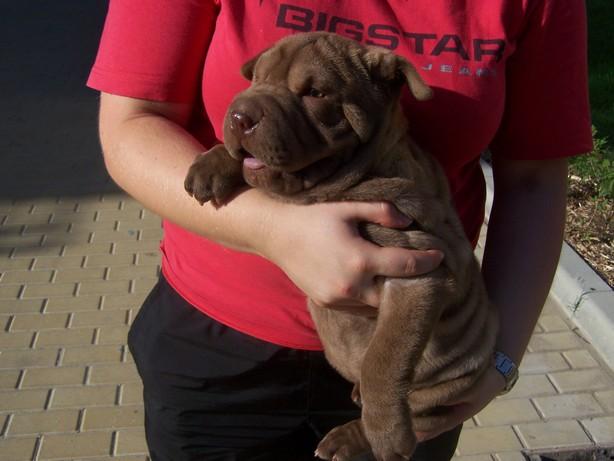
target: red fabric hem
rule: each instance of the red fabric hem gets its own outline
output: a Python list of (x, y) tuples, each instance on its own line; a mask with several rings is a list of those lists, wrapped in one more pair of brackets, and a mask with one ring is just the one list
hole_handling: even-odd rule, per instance
[(185, 91), (172, 90), (161, 85), (161, 81), (153, 76), (131, 73), (130, 79), (126, 79), (126, 74), (108, 71), (96, 66), (91, 71), (86, 84), (89, 88), (111, 94), (135, 98), (164, 102), (188, 102), (192, 100), (192, 95)]
[(217, 314), (214, 309), (209, 309), (205, 306), (201, 305), (178, 286), (173, 276), (169, 271), (166, 265), (162, 263), (162, 273), (166, 280), (176, 292), (196, 309), (200, 311), (204, 314), (225, 325), (235, 330), (260, 340), (275, 344), (284, 347), (295, 349), (313, 351), (322, 351), (323, 347), (321, 343), (315, 344), (296, 343), (285, 340), (282, 336), (264, 334), (260, 331), (256, 331), (245, 324), (238, 324)]
[(561, 158), (568, 158), (589, 153), (594, 149), (592, 138), (577, 143), (558, 148), (551, 148), (544, 147), (540, 149), (534, 146), (526, 147), (517, 146), (501, 148), (496, 145), (489, 146), (493, 155), (499, 155), (509, 159), (520, 160), (547, 160)]

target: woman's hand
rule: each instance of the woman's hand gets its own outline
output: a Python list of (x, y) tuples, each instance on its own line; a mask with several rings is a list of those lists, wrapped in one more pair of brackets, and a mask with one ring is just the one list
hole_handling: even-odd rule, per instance
[(419, 441), (423, 441), (431, 439), (441, 434), (454, 428), (478, 413), (492, 401), (505, 387), (505, 381), (502, 375), (493, 367), (490, 367), (477, 383), (464, 394), (458, 398), (445, 404), (449, 409), (444, 423), (436, 431), (430, 432), (420, 432), (416, 434)]
[(382, 248), (363, 239), (357, 229), (357, 222), (370, 222), (393, 228), (406, 228), (412, 221), (387, 202), (336, 202), (310, 205), (281, 204), (275, 211), (275, 220), (271, 226), (269, 238), (260, 245), (261, 254), (279, 266), (307, 296), (317, 304), (358, 311), (365, 305), (377, 307), (380, 301), (379, 285), (376, 281), (376, 276), (408, 277), (430, 272), (439, 265), (443, 257), (442, 253), (436, 250), (416, 251), (390, 247)]

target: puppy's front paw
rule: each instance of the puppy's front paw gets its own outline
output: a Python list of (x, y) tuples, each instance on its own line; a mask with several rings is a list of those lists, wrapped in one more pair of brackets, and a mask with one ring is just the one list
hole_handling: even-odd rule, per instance
[(191, 166), (186, 177), (184, 185), (186, 191), (198, 201), (201, 205), (211, 200), (214, 205), (219, 206), (225, 195), (224, 191), (227, 187), (223, 176), (212, 170), (203, 156), (196, 160)]
[(198, 157), (190, 167), (184, 183), (185, 190), (198, 201), (201, 205), (209, 201), (215, 206), (218, 207), (224, 204), (243, 182), (241, 163), (229, 156), (226, 150), (223, 146), (216, 146), (208, 152)]
[(408, 412), (393, 412), (393, 413), (381, 412), (370, 413), (363, 409), (362, 419), (365, 433), (375, 457), (379, 461), (405, 461), (410, 459), (415, 449), (417, 441)]

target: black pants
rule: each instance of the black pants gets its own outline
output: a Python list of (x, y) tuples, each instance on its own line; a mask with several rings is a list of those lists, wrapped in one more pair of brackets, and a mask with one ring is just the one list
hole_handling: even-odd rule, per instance
[[(149, 295), (130, 329), (128, 343), (144, 385), (145, 425), (147, 442), (152, 461), (294, 461), (313, 460), (313, 453), (319, 440), (332, 428), (359, 417), (360, 412), (350, 399), (351, 385), (330, 367), (321, 352), (289, 349), (250, 337), (219, 323), (203, 314), (185, 301), (162, 278)], [(430, 441), (419, 445), (413, 460), (448, 461), (454, 453), (461, 427)]]

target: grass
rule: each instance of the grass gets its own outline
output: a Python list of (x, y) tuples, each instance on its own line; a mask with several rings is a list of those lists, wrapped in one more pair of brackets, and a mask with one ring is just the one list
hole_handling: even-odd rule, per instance
[(589, 85), (595, 147), (590, 154), (571, 159), (570, 166), (570, 173), (585, 180), (595, 184), (595, 197), (610, 199), (614, 198), (614, 149), (611, 145), (614, 141), (614, 56), (611, 45), (612, 36), (611, 27), (611, 19), (614, 15), (614, 2), (610, 0), (587, 0), (589, 35)]
[(578, 178), (584, 182), (592, 184), (592, 190), (589, 195), (595, 198), (610, 200), (614, 197), (614, 152), (607, 138), (601, 137), (595, 127), (593, 127), (594, 150), (589, 154), (576, 157), (571, 159), (570, 164), (570, 176)]

